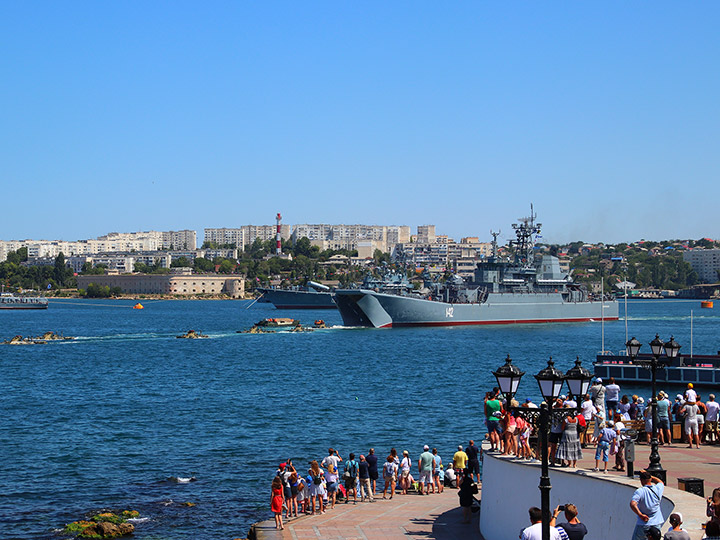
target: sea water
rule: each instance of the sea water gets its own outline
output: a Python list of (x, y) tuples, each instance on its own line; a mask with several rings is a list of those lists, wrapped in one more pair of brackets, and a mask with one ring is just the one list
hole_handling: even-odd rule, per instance
[[(526, 373), (516, 397), (540, 399), (534, 376), (550, 358), (565, 372), (578, 355), (588, 369), (601, 347), (601, 323), (434, 328), (376, 329), (345, 329), (336, 311), (276, 311), (271, 305), (237, 301), (147, 301), (143, 310), (133, 310), (131, 301), (52, 300), (47, 311), (0, 311), (0, 338), (54, 331), (77, 339), (32, 346), (0, 346), (0, 538), (63, 538), (59, 531), (67, 523), (104, 509), (141, 511), (134, 536), (139, 539), (211, 539), (244, 537), (253, 522), (270, 517), (270, 484), (279, 463), (291, 458), (301, 472), (311, 459), (322, 459), (330, 445), (343, 455), (365, 453), (372, 446), (383, 461), (391, 447), (419, 456), (425, 443), (436, 448), (447, 464), (458, 445), (484, 438), (482, 398), (496, 383), (491, 372), (502, 364), (507, 354)], [(701, 309), (699, 301), (650, 300), (629, 302), (629, 334), (646, 344), (658, 333), (665, 341), (673, 334), (685, 354), (690, 352), (691, 314), (694, 310), (694, 353), (717, 353), (719, 310)], [(239, 334), (264, 317), (297, 317), (305, 326), (322, 317), (329, 328), (306, 333)], [(605, 322), (605, 348), (616, 352), (624, 348), (625, 323)], [(190, 328), (210, 336), (201, 340), (175, 339)], [(649, 396), (649, 388), (623, 387), (623, 392)]]

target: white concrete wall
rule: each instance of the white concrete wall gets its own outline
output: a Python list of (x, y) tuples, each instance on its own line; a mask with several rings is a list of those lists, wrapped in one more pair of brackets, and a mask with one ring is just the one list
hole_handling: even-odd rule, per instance
[[(550, 477), (552, 488), (550, 496), (551, 512), (558, 504), (573, 503), (578, 507), (580, 521), (585, 524), (589, 532), (587, 538), (594, 540), (615, 540), (630, 537), (635, 526), (636, 516), (628, 506), (633, 493), (640, 485), (639, 481), (604, 478), (581, 472), (569, 472), (551, 468)], [(541, 471), (540, 465), (530, 464), (484, 453), (481, 502), (480, 531), (486, 540), (517, 540), (522, 529), (530, 525), (528, 509), (533, 506), (541, 507), (539, 484)], [(664, 496), (661, 506), (664, 516), (668, 518), (675, 504)], [(559, 522), (566, 521), (562, 513)]]

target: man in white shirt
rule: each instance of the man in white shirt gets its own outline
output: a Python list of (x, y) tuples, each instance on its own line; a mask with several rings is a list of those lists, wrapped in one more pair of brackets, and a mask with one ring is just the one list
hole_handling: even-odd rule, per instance
[(338, 471), (338, 466), (341, 461), (343, 461), (342, 458), (337, 451), (332, 448), (329, 448), (328, 453), (329, 455), (324, 458), (321, 463), (321, 466), (327, 469), (330, 463), (333, 465), (334, 470)]
[(716, 444), (718, 441), (718, 414), (720, 409), (720, 405), (715, 400), (715, 394), (710, 394), (707, 402), (705, 403), (707, 410), (705, 421), (706, 441), (709, 444)]
[[(536, 507), (531, 507), (529, 510), (529, 514), (532, 525), (523, 530), (520, 536), (520, 540), (542, 540), (542, 510)], [(561, 540), (560, 534), (556, 528), (551, 526), (550, 529), (550, 540)]]

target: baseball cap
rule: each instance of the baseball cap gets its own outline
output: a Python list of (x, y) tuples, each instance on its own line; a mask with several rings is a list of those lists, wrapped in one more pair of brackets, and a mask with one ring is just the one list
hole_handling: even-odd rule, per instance
[(283, 463), (279, 464), (279, 469), (282, 470), (286, 467), (286, 463)]
[(602, 378), (598, 377), (597, 379), (596, 377), (596, 382), (602, 383), (603, 382)]
[(427, 451), (429, 450), (429, 446), (428, 445), (424, 445), (423, 450)]
[(527, 403), (531, 403), (532, 402), (531, 398), (526, 398), (525, 402)]

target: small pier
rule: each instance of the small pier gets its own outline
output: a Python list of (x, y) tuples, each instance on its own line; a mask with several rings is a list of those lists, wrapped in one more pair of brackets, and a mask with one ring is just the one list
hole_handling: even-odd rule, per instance
[(382, 499), (382, 492), (375, 502), (337, 503), (334, 510), (327, 510), (325, 514), (294, 518), (290, 520), (284, 519), (284, 530), (276, 530), (274, 518), (254, 524), (249, 534), (251, 540), (400, 540), (433, 538), (440, 540), (481, 540), (478, 524), (478, 513), (473, 513), (471, 523), (463, 524), (457, 489), (446, 487), (442, 494), (419, 495), (415, 493), (404, 495), (396, 493), (392, 499)]

